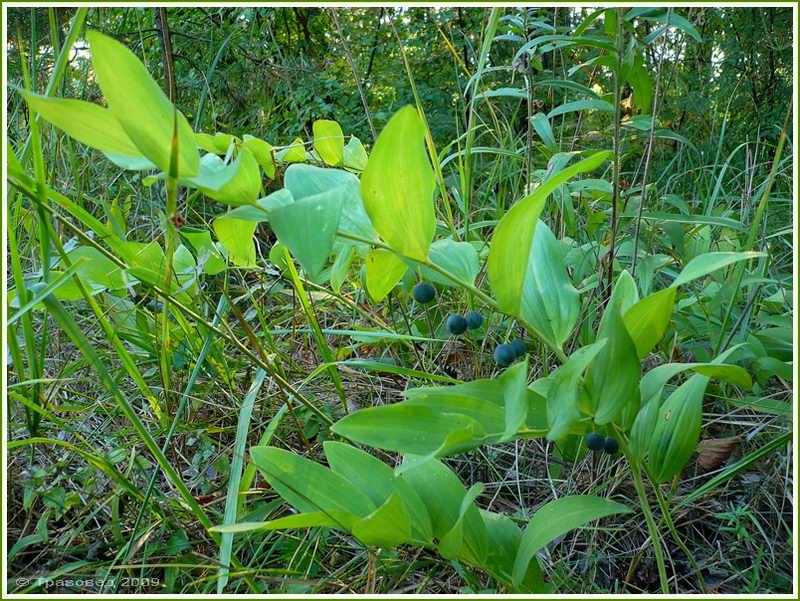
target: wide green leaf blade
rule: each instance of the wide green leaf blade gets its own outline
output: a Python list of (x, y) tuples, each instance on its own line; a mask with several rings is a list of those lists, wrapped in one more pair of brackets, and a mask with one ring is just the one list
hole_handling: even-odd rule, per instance
[(530, 520), (521, 540), (513, 571), (513, 583), (520, 584), (529, 564), (538, 552), (554, 539), (595, 520), (612, 515), (632, 512), (625, 505), (603, 498), (591, 495), (578, 495), (563, 497), (548, 503), (538, 510)]
[(518, 431), (525, 423), (528, 413), (528, 393), (527, 382), (528, 360), (526, 359), (504, 371), (500, 378), (500, 382), (503, 390), (505, 405), (504, 422), (504, 431), (499, 443), (511, 440)]
[[(423, 407), (400, 403), (369, 408), (352, 413), (335, 423), (331, 429), (334, 433), (357, 442), (386, 450), (425, 456), (432, 453), (451, 454), (476, 446), (485, 437), (485, 432), (478, 422), (464, 415), (442, 413)], [(454, 440), (453, 435), (460, 441), (448, 448), (447, 443)]]
[(243, 137), (243, 146), (249, 150), (253, 155), (257, 162), (261, 167), (265, 175), (270, 179), (274, 179), (276, 168), (275, 160), (273, 150), (271, 145), (262, 139), (246, 134)]
[(232, 534), (249, 532), (318, 527), (330, 527), (350, 531), (359, 518), (348, 512), (332, 511), (328, 512), (311, 512), (295, 514), (264, 522), (240, 522), (235, 524), (214, 526), (210, 531), (226, 534)]
[(227, 252), (229, 260), (235, 265), (242, 267), (252, 267), (256, 265), (256, 252), (253, 237), (257, 226), (256, 222), (223, 216), (214, 219), (213, 228), (217, 238)]
[(579, 315), (580, 309), (579, 294), (573, 285), (565, 267), (563, 253), (558, 242), (547, 225), (539, 221), (534, 233), (534, 238), (528, 265), (520, 310), (520, 316), (532, 325), (551, 342), (560, 348), (571, 333)]
[(454, 525), (445, 535), (441, 537), (437, 550), (442, 557), (446, 559), (455, 559), (465, 554), (464, 523), (469, 510), (474, 508), (473, 502), (478, 495), (485, 489), (481, 483), (477, 483), (468, 490), (461, 502), (458, 517)]
[(268, 211), (269, 221), (279, 241), (286, 246), (312, 280), (317, 279), (325, 266), (332, 250), (344, 202), (344, 189), (340, 187), (326, 192), (304, 198), (282, 207)]
[(327, 513), (338, 512), (350, 513), (360, 517), (365, 517), (374, 512), (377, 507), (366, 495), (338, 474), (306, 458), (286, 450), (265, 446), (251, 448), (252, 459), (271, 485), (284, 499), (301, 512), (323, 512)]
[(258, 164), (252, 153), (246, 147), (241, 147), (236, 157), (232, 162), (227, 164), (216, 154), (209, 153), (203, 156), (200, 162), (200, 172), (196, 177), (183, 179), (182, 184), (197, 188), (210, 198), (232, 206), (251, 205), (255, 203), (261, 187), (261, 181)]
[(368, 155), (363, 145), (359, 139), (353, 136), (344, 147), (344, 151), (343, 166), (349, 169), (361, 172), (365, 169), (368, 161)]
[(547, 417), (549, 429), (547, 436), (548, 440), (558, 440), (569, 433), (581, 417), (578, 405), (580, 392), (578, 384), (581, 375), (592, 361), (608, 342), (606, 338), (599, 340), (592, 344), (581, 348), (572, 353), (567, 362), (562, 365), (552, 376), (553, 381), (547, 394)]
[(705, 276), (731, 264), (741, 261), (754, 259), (768, 256), (764, 252), (712, 252), (700, 255), (691, 260), (684, 268), (671, 285), (674, 288)]
[(532, 276), (533, 267), (529, 265), (531, 259), (535, 228), (540, 214), (549, 195), (562, 184), (575, 175), (595, 169), (611, 156), (611, 152), (599, 152), (571, 167), (564, 169), (544, 182), (529, 196), (515, 204), (505, 215), (495, 229), (488, 258), (487, 270), (492, 289), (502, 310), (514, 316), (521, 316), (526, 288)]
[(430, 517), (421, 499), (405, 480), (395, 475), (393, 469), (378, 459), (351, 445), (327, 440), (324, 444), (325, 455), (332, 470), (344, 477), (357, 488), (363, 492), (378, 506), (383, 505), (392, 494), (398, 494), (410, 517), (412, 532), (419, 541), (429, 542), (433, 535)]
[[(86, 36), (91, 48), (92, 62), (98, 83), (114, 116), (138, 150), (164, 173), (169, 173), (173, 135), (175, 108), (138, 58), (126, 47), (112, 38), (95, 31), (89, 31)], [(179, 110), (177, 114), (178, 154), (178, 177), (191, 177), (199, 173), (199, 157), (193, 132), (185, 117)]]
[(535, 556), (531, 561), (521, 583), (514, 585), (512, 578), (514, 564), (522, 537), (522, 533), (513, 520), (502, 514), (488, 511), (480, 510), (488, 536), (488, 553), (484, 568), (505, 584), (509, 588), (508, 593), (516, 593), (541, 594), (547, 592), (539, 562)]
[[(482, 563), (488, 552), (488, 538), (485, 525), (478, 509), (472, 502), (463, 504), (468, 491), (452, 470), (436, 459), (419, 463), (403, 472), (402, 479), (408, 482), (425, 504), (432, 521), (434, 535), (440, 540), (450, 532), (460, 517), (464, 516), (462, 529), (466, 559)], [(413, 457), (404, 459), (404, 461), (414, 461)]]
[[(480, 268), (478, 255), (473, 245), (467, 242), (458, 242), (448, 238), (437, 240), (430, 245), (429, 256), (431, 262), (457, 277), (464, 282), (473, 285)], [(446, 286), (456, 286), (454, 282), (433, 269), (424, 266), (421, 271), (424, 279)]]
[(605, 310), (597, 334), (598, 339), (606, 339), (607, 343), (594, 359), (586, 374), (585, 382), (590, 408), (597, 424), (604, 425), (612, 421), (627, 407), (635, 408), (640, 404), (639, 389), (639, 381), (641, 374), (641, 365), (637, 356), (635, 344), (627, 330), (620, 314), (620, 306), (624, 299), (624, 288), (620, 284), (627, 281), (621, 277)]
[(342, 130), (339, 124), (335, 121), (321, 119), (314, 121), (312, 128), (314, 140), (313, 141), (313, 147), (325, 163), (331, 166), (339, 165), (344, 160), (344, 139)]
[(599, 110), (613, 113), (614, 109), (613, 105), (607, 102), (600, 100), (586, 99), (565, 103), (553, 109), (547, 114), (547, 118), (550, 119), (556, 116), (566, 114), (572, 112), (576, 112), (586, 110)]
[(366, 279), (366, 289), (371, 299), (377, 303), (381, 302), (402, 278), (408, 270), (408, 265), (393, 252), (382, 249), (371, 249), (365, 259)]
[(644, 358), (656, 346), (663, 336), (670, 321), (675, 298), (675, 288), (667, 288), (649, 295), (624, 312), (623, 323), (635, 345), (637, 354), (640, 359)]
[(23, 90), (18, 90), (29, 106), (45, 120), (80, 142), (101, 151), (113, 162), (123, 168), (134, 170), (152, 169), (156, 166), (143, 155), (130, 139), (111, 111), (95, 104), (78, 100), (47, 97)]
[(411, 541), (411, 524), (408, 512), (399, 495), (393, 492), (386, 501), (376, 511), (355, 523), (352, 531), (354, 536), (364, 544), (383, 547), (394, 547)]
[(666, 482), (681, 471), (693, 453), (699, 440), (702, 421), (702, 408), (704, 392), (710, 378), (695, 374), (674, 391), (660, 408), (648, 449), (648, 465), (651, 476), (656, 483)]
[[(288, 166), (284, 175), (284, 184), (294, 199), (298, 200), (337, 189), (343, 197), (343, 207), (339, 225), (339, 231), (345, 233), (372, 240), (377, 240), (377, 235), (366, 212), (361, 196), (360, 185), (358, 177), (351, 173), (337, 169), (327, 169), (305, 164), (299, 163)], [(347, 239), (346, 244), (355, 244), (360, 247), (367, 246)]]
[(425, 260), (435, 232), (435, 219), (433, 201), (434, 176), (424, 144), (425, 126), (414, 106), (405, 106), (395, 114), (378, 137), (361, 180), (361, 190), (366, 210), (376, 231), (391, 247), (406, 257), (418, 260)]

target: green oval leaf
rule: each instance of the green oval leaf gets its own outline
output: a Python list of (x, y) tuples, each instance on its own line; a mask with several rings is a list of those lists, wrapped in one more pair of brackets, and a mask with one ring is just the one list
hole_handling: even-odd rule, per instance
[(326, 120), (316, 120), (313, 124), (313, 147), (325, 163), (331, 166), (336, 166), (343, 162), (344, 156), (344, 139), (342, 130), (340, 126), (336, 121)]
[(513, 571), (513, 581), (516, 586), (521, 582), (531, 561), (539, 551), (554, 539), (595, 520), (612, 515), (632, 512), (629, 508), (619, 503), (600, 497), (589, 495), (563, 497), (548, 503), (538, 510), (530, 520), (521, 540)]
[(405, 106), (395, 114), (378, 137), (361, 180), (361, 190), (366, 210), (376, 231), (392, 248), (408, 258), (425, 261), (435, 232), (435, 220), (433, 200), (434, 176), (424, 144), (425, 126), (414, 106)]
[(393, 252), (382, 249), (371, 249), (365, 260), (367, 293), (375, 303), (381, 302), (402, 278), (408, 269), (408, 265)]
[[(88, 31), (87, 37), (91, 50), (92, 62), (97, 80), (114, 117), (140, 152), (165, 173), (169, 173), (174, 129), (174, 106), (137, 57), (126, 47), (112, 38), (95, 31)], [(192, 177), (199, 172), (200, 160), (193, 132), (186, 118), (179, 110), (177, 114), (178, 154), (178, 177)]]
[(494, 232), (488, 259), (488, 275), (492, 289), (502, 310), (513, 316), (523, 316), (522, 306), (526, 301), (525, 297), (534, 293), (525, 291), (536, 289), (534, 270), (536, 261), (532, 261), (532, 250), (536, 225), (540, 214), (549, 195), (562, 184), (576, 175), (595, 169), (612, 155), (608, 151), (597, 153), (571, 167), (564, 169), (544, 182), (529, 196), (515, 204), (501, 220)]

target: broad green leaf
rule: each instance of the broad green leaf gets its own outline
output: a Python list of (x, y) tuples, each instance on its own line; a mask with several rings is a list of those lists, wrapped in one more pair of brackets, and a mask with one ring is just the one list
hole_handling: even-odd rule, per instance
[(213, 221), (213, 228), (217, 238), (227, 252), (229, 260), (235, 265), (242, 267), (252, 267), (256, 265), (256, 252), (253, 237), (258, 223), (254, 222), (225, 216), (220, 216)]
[(442, 537), (437, 547), (439, 554), (446, 559), (455, 559), (465, 554), (464, 523), (470, 509), (474, 508), (473, 502), (478, 495), (484, 490), (483, 484), (477, 483), (468, 490), (461, 502), (458, 517), (452, 528)]
[(421, 499), (405, 480), (395, 476), (393, 469), (381, 461), (354, 446), (327, 440), (324, 444), (325, 455), (332, 470), (345, 478), (358, 489), (366, 494), (379, 507), (385, 503), (391, 494), (398, 494), (405, 508), (411, 521), (412, 531), (418, 541), (430, 542), (433, 535), (430, 517)]
[(363, 145), (359, 139), (353, 136), (352, 136), (344, 148), (343, 166), (349, 169), (361, 172), (365, 169), (368, 161), (368, 155)]
[(565, 169), (544, 182), (529, 196), (515, 204), (506, 214), (495, 229), (488, 258), (488, 274), (491, 286), (502, 310), (514, 316), (521, 316), (527, 290), (534, 288), (533, 275), (534, 267), (531, 263), (535, 229), (540, 214), (549, 195), (562, 184), (576, 175), (595, 169), (611, 156), (611, 152), (599, 152), (573, 166)]
[(553, 80), (543, 80), (535, 82), (537, 87), (553, 87), (571, 90), (598, 100), (600, 99), (599, 95), (592, 89), (579, 83), (569, 80), (551, 79)]
[[(473, 285), (480, 268), (478, 255), (473, 245), (467, 242), (458, 242), (448, 238), (434, 241), (431, 245), (429, 251), (429, 257), (431, 262), (468, 283)], [(421, 271), (425, 279), (446, 286), (457, 286), (454, 282), (429, 267), (422, 267)]]
[(277, 493), (298, 510), (302, 512), (324, 512), (330, 515), (334, 512), (350, 513), (362, 518), (368, 516), (377, 509), (376, 505), (363, 493), (341, 476), (295, 453), (272, 447), (263, 446), (251, 448), (251, 455), (254, 462)]
[(710, 252), (698, 256), (692, 259), (684, 268), (679, 275), (673, 282), (671, 286), (676, 287), (705, 276), (731, 264), (738, 262), (768, 256), (764, 252)]
[(529, 521), (521, 540), (513, 571), (513, 582), (518, 585), (522, 580), (530, 563), (539, 551), (554, 539), (588, 523), (612, 515), (632, 512), (629, 508), (619, 503), (600, 497), (589, 495), (577, 495), (564, 497), (548, 503), (539, 509)]
[(206, 133), (199, 132), (195, 134), (195, 140), (198, 147), (210, 153), (217, 153), (217, 150), (214, 138), (214, 136)]
[(344, 156), (344, 139), (342, 130), (340, 126), (336, 121), (326, 120), (316, 120), (313, 124), (313, 147), (325, 163), (331, 166), (336, 166), (343, 162)]
[(585, 384), (588, 395), (589, 409), (597, 424), (604, 425), (612, 421), (627, 407), (638, 407), (640, 402), (639, 391), (639, 381), (641, 374), (641, 366), (636, 351), (636, 346), (624, 324), (620, 311), (620, 306), (625, 303), (625, 296), (629, 294), (625, 283), (632, 280), (626, 279), (627, 272), (623, 272), (605, 309), (597, 334), (597, 339), (606, 339), (607, 343), (594, 359), (586, 373)]
[(92, 103), (76, 100), (47, 97), (23, 90), (18, 90), (29, 106), (45, 120), (80, 142), (101, 151), (113, 162), (122, 168), (134, 170), (154, 169), (155, 165), (143, 155), (130, 139), (125, 131), (110, 111)]
[(370, 515), (360, 520), (353, 525), (353, 535), (364, 544), (383, 547), (393, 547), (412, 541), (410, 519), (406, 508), (397, 493), (392, 493), (386, 502)]
[(579, 295), (571, 281), (564, 262), (564, 254), (558, 242), (547, 225), (539, 220), (534, 232), (520, 311), (520, 316), (535, 327), (549, 341), (560, 348), (571, 333), (579, 315), (580, 307)]
[(528, 362), (527, 358), (504, 371), (500, 378), (500, 382), (503, 390), (505, 405), (505, 426), (503, 435), (499, 442), (511, 440), (518, 431), (526, 422), (528, 411), (528, 397), (527, 380)]
[(520, 584), (514, 585), (512, 579), (513, 568), (522, 536), (522, 533), (513, 520), (502, 514), (480, 509), (480, 514), (484, 522), (488, 537), (487, 558), (483, 567), (496, 578), (504, 583), (511, 593), (547, 593), (538, 559), (534, 557), (530, 563), (527, 571)]
[(579, 380), (581, 375), (592, 361), (607, 343), (607, 339), (601, 339), (592, 344), (579, 348), (569, 358), (552, 376), (552, 384), (547, 394), (547, 418), (550, 429), (547, 435), (547, 440), (557, 440), (569, 434), (580, 418), (579, 402), (580, 398)]
[(660, 393), (668, 381), (675, 376), (684, 371), (690, 370), (708, 377), (728, 382), (742, 388), (748, 389), (752, 388), (752, 381), (747, 371), (740, 366), (714, 362), (707, 363), (671, 363), (660, 365), (650, 370), (643, 376), (640, 386), (643, 398), (649, 398)]
[(243, 146), (252, 152), (253, 156), (261, 167), (265, 175), (270, 179), (274, 179), (276, 170), (275, 158), (273, 152), (272, 146), (264, 140), (245, 134), (243, 137)]
[(227, 164), (216, 154), (209, 153), (204, 155), (200, 162), (200, 172), (198, 176), (181, 180), (185, 185), (197, 188), (207, 196), (222, 203), (233, 206), (250, 205), (255, 203), (261, 189), (261, 180), (258, 165), (252, 153), (246, 148), (242, 147), (233, 161)]
[(660, 408), (649, 446), (647, 460), (650, 473), (656, 483), (666, 482), (681, 471), (693, 453), (699, 440), (702, 418), (703, 393), (710, 378), (695, 374), (674, 391)]
[(82, 280), (93, 283), (113, 291), (125, 288), (128, 284), (128, 280), (121, 268), (104, 254), (95, 248), (82, 246), (71, 250), (68, 254), (69, 262), (74, 263), (83, 261), (75, 274)]
[(222, 533), (242, 533), (246, 532), (319, 527), (330, 527), (343, 530), (350, 531), (359, 518), (351, 513), (337, 511), (323, 512), (319, 511), (295, 514), (264, 522), (240, 522), (235, 524), (214, 526), (210, 531)]
[(550, 149), (554, 151), (558, 150), (558, 145), (555, 139), (548, 117), (542, 113), (537, 113), (531, 120), (533, 126), (543, 143)]
[(408, 265), (393, 252), (382, 249), (371, 249), (365, 259), (366, 279), (366, 287), (370, 297), (375, 303), (381, 302), (403, 277), (408, 269)]
[[(377, 235), (366, 213), (361, 196), (359, 178), (353, 174), (339, 169), (327, 169), (305, 164), (294, 164), (287, 168), (284, 177), (284, 184), (294, 198), (298, 200), (306, 197), (341, 188), (340, 192), (343, 197), (343, 207), (339, 227), (339, 231), (371, 240), (377, 240)], [(356, 244), (362, 248), (367, 245), (346, 240), (343, 244)]]
[(344, 188), (340, 187), (318, 194), (306, 197), (276, 209), (268, 211), (269, 221), (279, 241), (286, 246), (312, 280), (317, 279), (325, 266), (331, 253), (344, 203)]
[(131, 242), (122, 242), (119, 249), (121, 257), (129, 266), (128, 273), (141, 281), (160, 286), (164, 284), (166, 264), (165, 253), (159, 242), (155, 240), (149, 243)]
[(283, 162), (294, 163), (304, 162), (306, 159), (306, 153), (302, 138), (296, 137), (290, 146), (284, 148), (276, 153), (276, 159)]
[(630, 308), (640, 300), (637, 286), (635, 281), (627, 270), (623, 270), (618, 276), (613, 289), (611, 299), (617, 306), (620, 313), (624, 315)]
[(425, 126), (414, 106), (405, 106), (395, 114), (378, 137), (361, 179), (361, 191), (367, 213), (376, 231), (394, 250), (411, 259), (425, 260), (435, 232), (435, 220), (433, 200), (434, 176), (424, 144)]
[(527, 92), (525, 89), (521, 88), (502, 87), (500, 88), (490, 89), (486, 90), (478, 95), (479, 98), (508, 97), (527, 99)]
[(636, 415), (633, 422), (630, 432), (628, 444), (628, 458), (634, 462), (641, 462), (646, 456), (649, 446), (658, 418), (661, 401), (661, 388), (657, 394), (649, 398), (643, 398), (643, 403)]
[(652, 95), (653, 83), (648, 71), (641, 63), (630, 71), (627, 78), (630, 83), (634, 93), (634, 100), (641, 113), (646, 115), (649, 110), (652, 100)]
[[(418, 465), (406, 470), (401, 477), (415, 490), (425, 505), (432, 521), (434, 536), (440, 540), (451, 531), (460, 517), (464, 516), (462, 532), (466, 551), (466, 558), (479, 563), (486, 557), (488, 539), (485, 526), (478, 509), (474, 504), (468, 503), (465, 510), (463, 501), (467, 495), (467, 490), (453, 471), (438, 460), (432, 460)], [(405, 462), (414, 458), (404, 458)]]
[(612, 104), (601, 100), (587, 99), (565, 103), (559, 106), (550, 111), (547, 115), (547, 120), (559, 115), (586, 110), (599, 110), (612, 113), (614, 112), (614, 108)]
[[(476, 445), (466, 444), (462, 441), (480, 440), (486, 435), (479, 423), (467, 416), (436, 412), (425, 407), (411, 406), (402, 403), (366, 408), (346, 416), (334, 424), (330, 430), (335, 433), (356, 442), (391, 451), (426, 456), (432, 453), (452, 454)], [(448, 439), (452, 441), (452, 433), (464, 438), (448, 449)]]
[(698, 42), (703, 42), (702, 38), (692, 24), (684, 17), (673, 10), (668, 12), (662, 8), (633, 8), (626, 14), (625, 19), (629, 21), (635, 18), (648, 20), (666, 25), (673, 26), (683, 31), (692, 37)]
[[(174, 126), (175, 108), (138, 58), (127, 48), (112, 38), (95, 31), (89, 31), (86, 36), (90, 46), (95, 76), (114, 117), (140, 152), (165, 173), (169, 173)], [(177, 110), (178, 158), (178, 176), (183, 178), (197, 176), (200, 166), (196, 143), (191, 127), (181, 112)]]
[(670, 321), (675, 297), (675, 288), (666, 288), (650, 295), (639, 301), (624, 313), (623, 320), (625, 326), (636, 347), (637, 354), (640, 359), (645, 358), (661, 339)]
[[(500, 435), (505, 429), (505, 411), (503, 403), (496, 403), (481, 397), (455, 392), (448, 393), (412, 396), (401, 404), (408, 406), (414, 406), (425, 407), (439, 413), (464, 415), (478, 422), (489, 435)], [(458, 386), (433, 387), (432, 390), (446, 390), (460, 387)], [(500, 394), (502, 394), (502, 390), (498, 381), (494, 381)]]

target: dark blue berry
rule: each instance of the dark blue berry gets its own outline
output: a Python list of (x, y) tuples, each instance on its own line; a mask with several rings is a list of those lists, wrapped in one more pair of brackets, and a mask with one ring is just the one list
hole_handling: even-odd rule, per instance
[(511, 344), (499, 344), (494, 351), (494, 358), (497, 364), (503, 367), (510, 365), (516, 358), (516, 354)]
[(467, 328), (471, 330), (477, 329), (481, 327), (483, 323), (484, 319), (482, 315), (477, 311), (470, 311), (466, 316)]
[(593, 451), (598, 451), (602, 450), (607, 443), (605, 437), (601, 434), (596, 432), (592, 432), (585, 437), (586, 444), (589, 449)]
[(448, 318), (446, 323), (449, 333), (453, 335), (459, 335), (463, 333), (467, 328), (467, 320), (463, 316), (457, 315), (450, 315)]
[(619, 443), (614, 437), (610, 437), (605, 440), (605, 442), (603, 450), (607, 453), (611, 455), (615, 454), (619, 448)]
[(413, 298), (418, 302), (422, 304), (428, 304), (435, 298), (436, 292), (434, 286), (427, 282), (423, 282), (416, 285), (413, 289)]
[(523, 356), (527, 351), (527, 345), (523, 340), (519, 339), (515, 339), (510, 343), (513, 348), (517, 358)]

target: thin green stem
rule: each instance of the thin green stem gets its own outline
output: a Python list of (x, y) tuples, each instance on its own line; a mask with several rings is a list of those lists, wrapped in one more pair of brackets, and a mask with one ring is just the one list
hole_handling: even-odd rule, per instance
[[(422, 265), (446, 278), (462, 288), (467, 290), (477, 297), (492, 309), (503, 312), (497, 302), (490, 296), (469, 282), (465, 281), (428, 259), (421, 260), (403, 255), (388, 245), (382, 242), (339, 231), (337, 235), (343, 238), (375, 246), (382, 249), (390, 251), (404, 259)], [(527, 329), (533, 333), (547, 345), (556, 355), (563, 364), (568, 359), (562, 349), (550, 344), (537, 328), (522, 318), (513, 316), (518, 321)]]
[(643, 481), (641, 475), (641, 471), (639, 466), (631, 463), (631, 470), (635, 488), (638, 494), (647, 525), (649, 534), (652, 542), (657, 565), (662, 593), (666, 595), (670, 593), (668, 580), (666, 574), (666, 567), (659, 532), (650, 507)]

